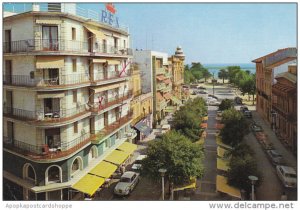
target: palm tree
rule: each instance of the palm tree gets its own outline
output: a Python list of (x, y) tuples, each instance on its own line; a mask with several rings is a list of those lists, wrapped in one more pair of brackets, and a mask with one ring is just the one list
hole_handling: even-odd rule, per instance
[(221, 79), (223, 79), (223, 85), (224, 83), (224, 79), (228, 79), (228, 75), (229, 77), (228, 72), (226, 69), (221, 69), (218, 74), (218, 77)]

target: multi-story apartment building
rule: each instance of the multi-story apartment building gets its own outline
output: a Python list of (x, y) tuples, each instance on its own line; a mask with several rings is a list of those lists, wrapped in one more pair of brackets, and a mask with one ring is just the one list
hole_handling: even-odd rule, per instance
[(168, 54), (154, 51), (146, 50), (141, 50), (139, 51), (135, 51), (133, 60), (138, 64), (141, 71), (142, 77), (142, 91), (147, 91), (151, 90), (153, 93), (153, 126), (156, 127), (160, 122), (165, 117), (167, 113), (175, 111), (177, 107), (173, 105), (180, 105), (181, 103), (180, 99), (173, 95), (172, 86), (172, 81), (173, 77), (172, 73), (173, 69), (172, 64), (172, 59), (168, 60)]
[(272, 108), (274, 112), (275, 118), (275, 128), (278, 133), (286, 142), (295, 154), (297, 153), (297, 67), (296, 63), (289, 65), (287, 71), (279, 74), (274, 78), (278, 81), (272, 86)]
[[(182, 86), (184, 83), (184, 64), (185, 56), (180, 46), (178, 46), (175, 52), (175, 55), (173, 55), (170, 57), (169, 58), (172, 74), (172, 91), (174, 99), (175, 100), (179, 99), (182, 103), (182, 101), (184, 98)], [(181, 102), (177, 101), (178, 104), (181, 104), (179, 103)]]
[(133, 115), (132, 118), (131, 126), (136, 129), (137, 133), (137, 135), (135, 139), (135, 143), (136, 142), (148, 136), (152, 131), (152, 109), (153, 111), (152, 103), (153, 94), (150, 90), (147, 94), (142, 92), (141, 83), (141, 77), (139, 68), (137, 64), (132, 64), (131, 67), (132, 72), (131, 81), (133, 94), (134, 98), (131, 102), (131, 111)]
[(274, 84), (276, 75), (277, 75), (285, 71), (288, 67), (288, 65), (292, 64), (295, 60), (297, 56), (297, 48), (285, 48), (261, 57), (254, 60), (252, 62), (256, 63), (256, 87), (257, 91), (256, 104), (256, 108), (257, 112), (261, 115), (263, 119), (270, 123), (274, 129), (274, 117), (272, 117), (273, 110), (272, 109), (272, 85)]
[(4, 18), (3, 23), (4, 36), (3, 51), (4, 55), (3, 60), (3, 110), (4, 114), (3, 125), (3, 162), (4, 190), (19, 200), (67, 200), (83, 194), (93, 195), (96, 191), (115, 170), (128, 158), (135, 147), (127, 141), (134, 137), (130, 125), (131, 121), (130, 104), (132, 94), (129, 88), (131, 52), (129, 35), (127, 31), (69, 13), (44, 11), (33, 11), (9, 16)]

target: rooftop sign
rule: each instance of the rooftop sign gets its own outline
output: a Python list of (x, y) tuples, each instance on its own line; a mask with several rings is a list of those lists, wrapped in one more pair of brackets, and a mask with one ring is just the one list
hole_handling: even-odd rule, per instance
[(106, 9), (107, 10), (102, 10), (101, 17), (101, 21), (110, 25), (114, 27), (120, 28), (119, 27), (119, 22), (118, 17), (115, 16), (116, 11), (117, 11), (112, 3), (107, 3), (106, 5), (105, 3)]

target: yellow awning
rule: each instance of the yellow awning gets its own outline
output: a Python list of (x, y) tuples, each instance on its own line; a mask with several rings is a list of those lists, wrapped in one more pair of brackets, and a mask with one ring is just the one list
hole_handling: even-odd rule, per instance
[(188, 184), (187, 185), (178, 187), (173, 189), (173, 191), (179, 191), (187, 189), (195, 189), (196, 187), (196, 180), (198, 179), (194, 178), (191, 178), (191, 182)]
[(55, 20), (43, 19), (45, 20), (41, 19), (40, 20), (36, 20), (36, 24), (53, 24), (57, 25), (62, 23), (62, 20)]
[(223, 147), (218, 146), (217, 149), (217, 155), (222, 158), (224, 158), (224, 156), (225, 152), (226, 152), (228, 151), (222, 148)]
[(118, 149), (123, 151), (129, 154), (131, 154), (137, 149), (137, 145), (127, 142), (125, 142), (116, 149)]
[(95, 63), (106, 63), (107, 60), (105, 59), (93, 59), (92, 62)]
[(121, 151), (116, 150), (115, 149), (112, 153), (105, 158), (105, 161), (113, 163), (118, 165), (122, 164), (128, 157), (130, 155), (126, 153)]
[(223, 176), (217, 175), (216, 185), (217, 191), (222, 192), (229, 195), (233, 197), (239, 198), (240, 200), (241, 196), (240, 190), (234, 187), (228, 185), (227, 182), (227, 178)]
[(125, 85), (123, 84), (127, 82), (123, 82), (121, 83), (106, 85), (94, 88), (90, 88), (94, 91), (95, 91), (95, 93), (103, 92), (104, 91), (113, 89), (121, 87), (123, 85)]
[(110, 65), (120, 65), (121, 62), (118, 60), (107, 60), (109, 66)]
[(100, 31), (95, 27), (91, 26), (89, 26), (85, 25), (84, 27), (89, 31), (95, 35), (98, 40), (106, 39), (106, 36)]
[(65, 93), (63, 92), (58, 93), (54, 92), (50, 92), (52, 93), (38, 93), (37, 96), (38, 99), (51, 98), (61, 98), (65, 97)]
[(89, 173), (92, 174), (105, 178), (109, 178), (117, 169), (117, 166), (113, 164), (103, 161), (101, 161), (97, 166), (92, 169)]
[(87, 174), (76, 183), (72, 186), (72, 188), (79, 191), (87, 194), (91, 196), (92, 195), (96, 192), (96, 191), (105, 181), (105, 179), (94, 175), (88, 174)]
[(223, 160), (219, 158), (217, 158), (217, 169), (224, 171), (228, 171), (229, 170), (228, 161)]
[(36, 68), (38, 69), (55, 68), (63, 68), (64, 66), (64, 57), (62, 56), (38, 56), (36, 62)]

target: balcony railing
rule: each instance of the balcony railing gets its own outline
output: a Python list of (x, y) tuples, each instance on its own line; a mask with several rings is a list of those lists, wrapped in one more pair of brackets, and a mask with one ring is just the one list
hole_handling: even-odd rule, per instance
[(99, 73), (94, 75), (92, 82), (98, 82), (111, 80), (127, 77), (131, 75), (131, 72), (129, 71), (120, 75), (120, 72), (114, 73), (116, 74), (110, 74), (112, 75), (105, 74), (102, 72)]
[(96, 44), (94, 51), (96, 53), (112, 54), (121, 55), (133, 55), (133, 52), (131, 48), (127, 48), (111, 45), (106, 45), (100, 44), (102, 45)]
[[(89, 53), (89, 47), (88, 42), (78, 41), (74, 40), (56, 39), (29, 39), (27, 40), (20, 40), (8, 42), (3, 42), (3, 53), (13, 53), (43, 51), (61, 51), (68, 52)], [(116, 55), (133, 55), (133, 52), (131, 48), (124, 48), (116, 46), (108, 45), (102, 45), (96, 44), (94, 50), (93, 48), (93, 53), (113, 54)]]
[(83, 114), (89, 110), (85, 103), (84, 104), (70, 109), (64, 109), (56, 110), (46, 109), (42, 111), (32, 111), (5, 106), (4, 104), (3, 108), (4, 116), (13, 117), (22, 120), (33, 120), (51, 122), (58, 122), (72, 118), (80, 115)]
[(114, 122), (109, 125), (105, 126), (102, 130), (92, 130), (91, 133), (92, 134), (91, 139), (92, 143), (98, 144), (101, 143), (101, 142), (105, 136), (107, 136), (112, 133), (119, 129), (122, 126), (129, 122), (132, 118), (132, 114), (130, 111), (127, 115), (122, 117), (118, 119)]
[(6, 85), (20, 86), (35, 87), (50, 87), (61, 86), (79, 84), (87, 82), (91, 81), (90, 80), (90, 78), (88, 74), (72, 74), (68, 75), (63, 75), (56, 78), (32, 78), (28, 75), (3, 75), (3, 84)]
[(91, 141), (90, 137), (90, 133), (84, 133), (79, 137), (67, 142), (61, 142), (61, 144), (54, 148), (49, 148), (49, 145), (45, 144), (41, 145), (36, 145), (30, 144), (10, 138), (6, 137), (3, 137), (4, 142), (3, 144), (4, 148), (6, 148), (27, 156), (28, 156), (34, 159), (52, 159), (64, 157), (78, 150), (87, 144)]
[(133, 92), (129, 91), (126, 93), (121, 97), (117, 97), (109, 98), (104, 101), (100, 104), (99, 102), (96, 102), (91, 105), (91, 111), (97, 113), (105, 109), (114, 105), (122, 103), (122, 101), (126, 100), (132, 97), (132, 93)]
[(4, 53), (13, 53), (24, 52), (45, 51), (58, 51), (79, 52), (88, 52), (88, 42), (77, 41), (75, 40), (53, 39), (29, 39), (27, 40), (21, 40), (8, 42), (4, 42), (3, 45), (3, 49)]

